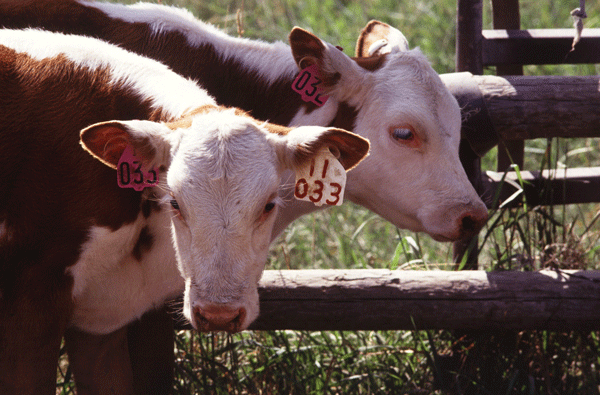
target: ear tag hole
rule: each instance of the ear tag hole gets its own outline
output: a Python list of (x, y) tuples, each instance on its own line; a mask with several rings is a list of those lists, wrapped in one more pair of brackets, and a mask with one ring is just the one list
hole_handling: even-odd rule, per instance
[(136, 156), (133, 148), (129, 143), (120, 157), (117, 167), (117, 179), (119, 187), (124, 188), (132, 188), (137, 191), (141, 191), (145, 188), (156, 186), (158, 183), (158, 178), (159, 170), (155, 167), (148, 170), (144, 168), (142, 159)]
[[(315, 205), (320, 206), (324, 204), (337, 206), (342, 204), (346, 181), (346, 171), (336, 157), (332, 152), (330, 147), (322, 147), (312, 159), (296, 170), (295, 197), (300, 200), (313, 202)], [(335, 149), (339, 157), (339, 150)]]
[(337, 159), (339, 159), (341, 156), (341, 154), (338, 148), (334, 146), (329, 146), (328, 148), (331, 154)]

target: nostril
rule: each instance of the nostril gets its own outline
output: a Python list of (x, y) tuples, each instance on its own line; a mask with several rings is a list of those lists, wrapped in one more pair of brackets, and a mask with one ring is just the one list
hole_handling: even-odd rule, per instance
[(462, 227), (463, 232), (474, 233), (479, 230), (478, 227), (477, 222), (470, 216), (466, 216), (462, 218), (461, 228)]
[(203, 316), (202, 311), (200, 308), (196, 308), (198, 309), (194, 309), (194, 319), (197, 329), (198, 330), (202, 332), (206, 332), (210, 331), (210, 324), (208, 320)]
[(487, 219), (487, 212), (482, 212), (481, 214), (477, 212), (471, 212), (465, 214), (459, 221), (459, 225), (461, 234), (461, 238), (474, 236), (478, 232), (479, 232), (484, 225)]
[(235, 328), (236, 328), (235, 332), (239, 331), (241, 328), (243, 323), (244, 323), (246, 316), (246, 312), (245, 308), (240, 308), (239, 311), (239, 313), (235, 319)]

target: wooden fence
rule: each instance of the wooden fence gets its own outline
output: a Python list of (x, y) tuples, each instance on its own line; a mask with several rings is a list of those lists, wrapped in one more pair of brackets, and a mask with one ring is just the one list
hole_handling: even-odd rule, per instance
[[(507, 150), (521, 168), (523, 178), (528, 181), (523, 194), (531, 205), (600, 202), (600, 167), (539, 172), (522, 169), (524, 139), (566, 137), (600, 137), (600, 76), (574, 77), (548, 76), (541, 77), (507, 76), (481, 76), (484, 66), (496, 65), (499, 74), (521, 74), (521, 64), (600, 62), (600, 29), (586, 30), (576, 52), (569, 52), (574, 32), (565, 30), (519, 31), (518, 0), (493, 0), (495, 28), (512, 30), (482, 31), (482, 0), (458, 0), (457, 53), (457, 73), (442, 75), (442, 79), (458, 100), (465, 115), (460, 153), (467, 174), (480, 193), (494, 191), (501, 184), (505, 186), (502, 197), (509, 197), (516, 177), (514, 173), (481, 172), (479, 158), (494, 146), (500, 145), (498, 170), (507, 170)], [(530, 272), (345, 270), (301, 270), (296, 271), (266, 271), (259, 287), (261, 314), (249, 329), (341, 330), (434, 329), (478, 330), (508, 329), (513, 330), (539, 329), (548, 330), (600, 330), (600, 271), (552, 271)], [(459, 251), (466, 243), (455, 245)]]
[(468, 330), (524, 330), (528, 329), (551, 330), (600, 330), (600, 271), (487, 272), (483, 271), (392, 271), (383, 269), (359, 270), (266, 270), (259, 285), (260, 315), (250, 328), (256, 330), (404, 330), (445, 329)]

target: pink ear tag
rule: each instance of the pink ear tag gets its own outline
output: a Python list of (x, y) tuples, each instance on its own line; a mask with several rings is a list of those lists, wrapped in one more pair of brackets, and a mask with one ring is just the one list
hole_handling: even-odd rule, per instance
[(323, 90), (319, 85), (322, 81), (318, 76), (319, 75), (318, 71), (317, 64), (314, 64), (301, 71), (292, 84), (292, 89), (301, 95), (303, 100), (307, 102), (312, 102), (318, 106), (322, 106), (326, 103), (328, 96), (322, 94)]
[(140, 158), (136, 157), (132, 146), (128, 145), (120, 157), (117, 167), (117, 179), (119, 187), (124, 188), (132, 188), (137, 191), (142, 191), (144, 188), (156, 186), (158, 183), (158, 168), (153, 168), (148, 171), (142, 168), (142, 162)]

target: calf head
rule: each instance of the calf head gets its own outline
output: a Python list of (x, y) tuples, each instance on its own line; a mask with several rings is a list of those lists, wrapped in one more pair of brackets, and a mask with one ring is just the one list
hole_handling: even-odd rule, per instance
[(459, 105), (419, 50), (409, 50), (406, 40), (400, 32), (386, 24), (373, 21), (363, 31), (358, 41), (356, 58), (351, 59), (333, 46), (322, 41), (307, 31), (295, 27), (289, 36), (294, 58), (300, 68), (317, 65), (325, 92), (347, 107), (343, 117), (338, 116), (334, 125), (353, 131), (369, 139), (371, 143), (371, 155), (349, 175), (346, 196), (351, 200), (368, 208), (400, 227), (429, 233), (435, 240), (448, 241), (467, 237), (478, 231), (487, 220), (487, 209), (468, 180), (458, 156), (461, 125), (461, 115)]
[(279, 206), (284, 204), (278, 196), (282, 173), (294, 169), (313, 158), (324, 147), (328, 147), (339, 156), (339, 160), (346, 169), (354, 167), (367, 153), (369, 145), (366, 139), (340, 129), (317, 127), (286, 128), (258, 122), (238, 111), (211, 106), (199, 109), (181, 120), (168, 124), (156, 123), (148, 121), (106, 122), (90, 126), (82, 131), (81, 139), (83, 147), (108, 166), (116, 168), (119, 158), (127, 146), (131, 146), (145, 168), (159, 168), (160, 184), (155, 192), (171, 216), (172, 233), (179, 269), (185, 280), (184, 313), (194, 327), (202, 331), (222, 330), (235, 332), (246, 328), (258, 315), (258, 300), (257, 285), (266, 262), (273, 224)]

